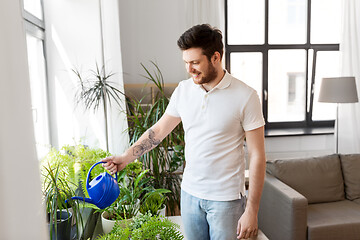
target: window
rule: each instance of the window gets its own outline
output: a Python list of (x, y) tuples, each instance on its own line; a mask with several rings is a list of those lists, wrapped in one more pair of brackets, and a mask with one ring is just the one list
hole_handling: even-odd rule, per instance
[(339, 55), (341, 0), (225, 0), (225, 57), (226, 67), (229, 72), (255, 89), (258, 93), (261, 100), (267, 129), (276, 128), (294, 128), (333, 127), (335, 118), (335, 104), (321, 103), (317, 101), (321, 79), (325, 77), (334, 77), (339, 76), (340, 55)]
[(40, 159), (48, 152), (48, 146), (50, 142), (49, 131), (47, 96), (46, 61), (44, 47), (45, 31), (43, 19), (42, 3), (41, 0), (23, 0), (24, 7), (23, 14), (26, 32), (26, 38), (28, 57), (29, 72), (30, 80), (31, 96), (34, 130), (37, 150), (38, 158)]

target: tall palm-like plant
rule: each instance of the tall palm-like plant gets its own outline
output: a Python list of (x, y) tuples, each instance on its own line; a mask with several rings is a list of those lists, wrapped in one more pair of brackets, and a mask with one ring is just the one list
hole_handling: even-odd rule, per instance
[[(43, 165), (41, 169), (42, 176), (44, 201), (48, 215), (50, 235), (50, 239), (57, 239), (58, 234), (60, 235), (64, 235), (68, 234), (68, 239), (70, 239), (70, 235), (71, 221), (62, 218), (63, 213), (68, 216), (72, 216), (75, 220), (77, 231), (78, 228), (83, 226), (82, 218), (81, 220), (80, 215), (80, 206), (78, 202), (71, 200), (71, 197), (75, 195), (71, 185), (75, 183), (73, 183), (68, 181), (68, 177), (66, 172), (62, 171), (59, 161), (53, 167), (49, 162), (47, 165)], [(58, 224), (65, 220), (66, 221), (65, 228), (62, 228), (63, 233), (58, 233)], [(68, 212), (70, 207), (72, 208), (72, 215)], [(66, 205), (65, 200), (70, 199), (70, 200)]]
[[(169, 189), (172, 193), (168, 195), (169, 199), (168, 206), (172, 214), (175, 213), (176, 207), (179, 207), (180, 199), (180, 185), (181, 181), (180, 177), (176, 172), (184, 162), (184, 132), (181, 124), (178, 125), (158, 146), (140, 158), (146, 169), (150, 169), (149, 173), (152, 177), (153, 185), (156, 188), (160, 188)], [(134, 98), (127, 97), (128, 105), (128, 117), (129, 131), (131, 144), (135, 143), (145, 131), (156, 123), (164, 113), (170, 100), (165, 96), (164, 87), (164, 78), (157, 64), (151, 61), (154, 71), (150, 72), (142, 63), (141, 65), (146, 73), (147, 74), (143, 76), (156, 86), (157, 93), (154, 97), (150, 108), (144, 108), (142, 103), (145, 96), (138, 100)]]
[(77, 103), (82, 102), (84, 103), (85, 109), (93, 109), (95, 113), (102, 104), (105, 124), (106, 144), (106, 148), (109, 152), (108, 141), (108, 120), (107, 116), (108, 104), (111, 106), (112, 99), (121, 108), (121, 96), (124, 93), (114, 86), (114, 82), (108, 81), (115, 73), (106, 73), (104, 64), (100, 70), (99, 66), (96, 63), (96, 70), (90, 70), (92, 76), (88, 78), (84, 78), (80, 72), (75, 69), (71, 69), (76, 75), (80, 83), (81, 88), (79, 92), (77, 93), (76, 98)]

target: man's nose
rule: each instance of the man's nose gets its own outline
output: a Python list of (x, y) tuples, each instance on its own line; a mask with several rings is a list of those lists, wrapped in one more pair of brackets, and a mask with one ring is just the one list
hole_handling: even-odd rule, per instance
[(193, 69), (192, 63), (191, 65), (190, 63), (186, 65), (186, 69), (188, 73), (190, 73), (194, 70)]

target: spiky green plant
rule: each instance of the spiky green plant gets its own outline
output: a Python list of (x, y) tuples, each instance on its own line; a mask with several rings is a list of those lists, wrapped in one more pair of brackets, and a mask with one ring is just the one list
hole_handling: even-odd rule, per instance
[[(53, 166), (49, 163), (41, 168), (43, 187), (42, 189), (43, 191), (44, 200), (47, 212), (49, 214), (50, 236), (51, 240), (53, 237), (53, 226), (55, 229), (55, 234), (57, 237), (57, 224), (61, 219), (58, 218), (58, 212), (62, 212), (64, 209), (69, 215), (69, 208), (72, 207), (72, 216), (75, 220), (77, 230), (83, 224), (80, 215), (80, 208), (79, 204), (75, 201), (71, 200), (71, 198), (76, 193), (71, 189), (74, 189), (70, 186), (75, 184), (71, 182), (70, 183), (67, 176), (65, 172), (60, 169), (60, 164), (56, 164)], [(69, 201), (66, 205), (65, 200), (69, 199)], [(68, 223), (71, 224), (71, 222)]]
[[(150, 169), (149, 173), (153, 178), (152, 183), (155, 188), (162, 188), (170, 190), (172, 193), (168, 195), (169, 199), (168, 203), (168, 207), (173, 215), (176, 209), (180, 204), (180, 185), (181, 181), (180, 177), (176, 172), (184, 163), (184, 132), (181, 124), (179, 124), (158, 146), (140, 158), (146, 169)], [(141, 64), (146, 74), (147, 75), (143, 75), (148, 81), (156, 86), (157, 93), (153, 100), (152, 105), (148, 108), (144, 108), (142, 103), (146, 96), (143, 96), (140, 100), (127, 96), (128, 105), (128, 120), (130, 140), (131, 144), (135, 143), (145, 131), (156, 123), (164, 113), (169, 103), (169, 100), (166, 96), (164, 90), (164, 79), (160, 69), (157, 64), (151, 61), (153, 68), (153, 72), (150, 71), (145, 65)]]
[(99, 68), (96, 62), (96, 70), (90, 70), (92, 76), (88, 78), (84, 78), (82, 74), (76, 69), (72, 69), (78, 79), (80, 83), (80, 90), (75, 96), (77, 103), (83, 102), (86, 110), (92, 109), (95, 113), (102, 104), (105, 125), (106, 143), (106, 148), (109, 152), (108, 141), (108, 119), (107, 117), (108, 103), (110, 108), (113, 100), (121, 109), (121, 104), (123, 92), (114, 86), (114, 82), (109, 81), (110, 78), (114, 76), (114, 73), (106, 73), (104, 64), (101, 69)]

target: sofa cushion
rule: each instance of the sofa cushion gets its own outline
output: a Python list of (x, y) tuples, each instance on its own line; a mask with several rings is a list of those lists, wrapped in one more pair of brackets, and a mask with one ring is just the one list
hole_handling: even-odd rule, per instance
[(360, 198), (353, 200), (351, 201), (353, 202), (360, 205)]
[(312, 204), (308, 206), (308, 224), (308, 240), (315, 239), (337, 240), (339, 239), (354, 240), (358, 240), (360, 235), (360, 205), (348, 200), (328, 203)]
[(344, 200), (344, 186), (339, 156), (334, 154), (326, 156), (308, 158), (267, 161), (267, 172), (274, 176), (306, 197), (309, 203), (316, 203), (337, 201)]
[(346, 199), (353, 200), (359, 198), (360, 198), (360, 154), (351, 154), (347, 155), (340, 155), (342, 169), (344, 178)]

